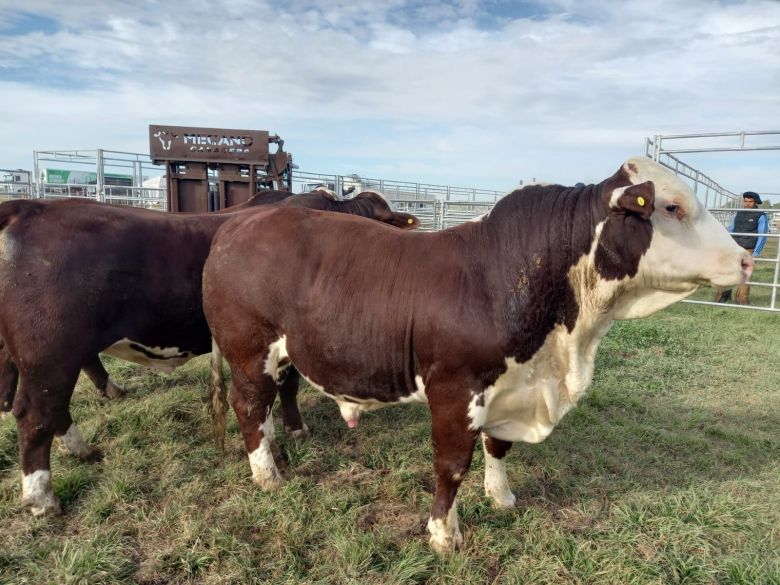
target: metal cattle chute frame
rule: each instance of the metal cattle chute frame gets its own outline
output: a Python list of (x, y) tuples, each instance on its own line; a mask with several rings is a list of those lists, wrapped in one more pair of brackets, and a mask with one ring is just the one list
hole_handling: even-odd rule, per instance
[[(741, 192), (735, 193), (726, 189), (699, 170), (684, 162), (675, 155), (688, 154), (771, 151), (780, 150), (780, 131), (741, 132), (665, 135), (656, 135), (645, 140), (645, 154), (689, 181), (696, 195), (721, 223), (728, 227), (737, 210), (741, 208)], [(776, 227), (773, 231), (773, 216), (780, 218), (780, 210), (764, 209), (767, 215), (770, 230), (766, 235), (768, 244), (773, 241), (774, 250), (769, 246), (770, 257), (756, 257), (757, 267), (764, 263), (774, 265), (771, 282), (748, 282), (752, 286), (771, 289), (768, 307), (749, 305), (726, 304), (730, 307), (763, 311), (780, 312), (780, 233)], [(688, 300), (684, 302), (724, 307), (724, 304), (701, 300)], [(696, 141), (695, 147), (690, 145), (690, 141)], [(751, 190), (748, 185), (742, 190)], [(771, 193), (758, 193), (763, 196)], [(675, 146), (668, 146), (671, 142)]]
[[(149, 142), (150, 156), (155, 164), (165, 165), (168, 211), (206, 212), (223, 209), (246, 201), (262, 189), (292, 190), (292, 156), (283, 150), (284, 141), (277, 135), (271, 135), (268, 131), (174, 126), (149, 125)], [(270, 144), (276, 144), (276, 152), (270, 153)]]

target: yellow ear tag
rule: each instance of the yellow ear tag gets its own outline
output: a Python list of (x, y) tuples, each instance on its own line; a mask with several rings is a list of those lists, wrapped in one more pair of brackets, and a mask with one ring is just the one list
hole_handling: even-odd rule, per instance
[(645, 204), (645, 200), (643, 197), (639, 196), (638, 198), (637, 196), (637, 202), (639, 206), (644, 206)]
[(414, 223), (414, 220), (410, 218), (407, 220), (410, 225)]

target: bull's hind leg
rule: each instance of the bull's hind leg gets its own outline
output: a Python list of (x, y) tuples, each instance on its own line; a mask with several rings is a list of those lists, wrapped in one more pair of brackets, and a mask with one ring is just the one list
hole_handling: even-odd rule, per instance
[(124, 396), (125, 392), (121, 387), (117, 385), (107, 372), (104, 367), (98, 356), (96, 356), (86, 364), (82, 368), (84, 372), (89, 378), (97, 390), (101, 398), (115, 399)]
[(483, 432), (482, 438), (485, 466), (484, 486), (486, 494), (490, 497), (498, 508), (513, 508), (516, 504), (516, 498), (510, 488), (506, 473), (505, 456), (511, 447), (512, 443), (486, 436)]
[(0, 340), (0, 412), (9, 412), (12, 407), (17, 388), (18, 378), (18, 370), (12, 360), (2, 340)]
[(31, 508), (33, 515), (56, 514), (61, 512), (60, 504), (52, 489), (50, 454), (54, 434), (63, 435), (67, 433), (72, 423), (68, 410), (68, 405), (79, 370), (75, 368), (70, 372), (55, 378), (50, 376), (39, 377), (21, 372), (18, 394), (14, 402), (13, 411), (17, 421), (19, 440), (20, 461), (22, 469), (22, 504)]
[(255, 376), (250, 375), (238, 368), (232, 368), (233, 374), (230, 400), (238, 421), (244, 440), (254, 481), (264, 490), (271, 491), (278, 489), (283, 485), (283, 480), (276, 465), (272, 450), (274, 439), (274, 428), (271, 410), (277, 393), (277, 387), (273, 378), (265, 373)]
[(286, 372), (282, 374), (283, 378), (279, 386), (279, 391), (281, 407), (281, 414), (285, 429), (295, 438), (299, 438), (307, 436), (310, 431), (302, 419), (297, 400), (300, 380), (300, 373), (291, 365)]
[[(427, 392), (431, 409), (434, 456), (434, 467), (436, 478), (436, 490), (428, 526), (431, 546), (440, 553), (447, 553), (462, 545), (463, 539), (459, 527), (456, 498), (457, 491), (465, 475), (469, 469), (478, 432), (470, 428), (468, 417), (468, 400), (455, 398), (458, 394), (447, 390), (452, 386), (430, 385)], [(463, 393), (465, 398), (469, 393)]]

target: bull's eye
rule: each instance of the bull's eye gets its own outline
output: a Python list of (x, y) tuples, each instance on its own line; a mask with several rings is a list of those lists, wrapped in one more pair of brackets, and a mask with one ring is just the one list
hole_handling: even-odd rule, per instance
[(680, 206), (677, 204), (669, 204), (665, 206), (665, 210), (669, 212), (670, 213), (676, 213)]

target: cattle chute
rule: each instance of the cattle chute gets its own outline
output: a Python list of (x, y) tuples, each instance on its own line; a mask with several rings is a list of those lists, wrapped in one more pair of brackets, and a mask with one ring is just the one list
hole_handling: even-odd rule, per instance
[[(224, 209), (244, 202), (263, 189), (292, 190), (292, 155), (283, 150), (284, 141), (277, 135), (272, 135), (267, 131), (149, 125), (150, 156), (155, 163), (166, 166), (167, 206), (169, 211), (203, 212)], [(276, 152), (270, 153), (270, 144), (277, 144)]]

